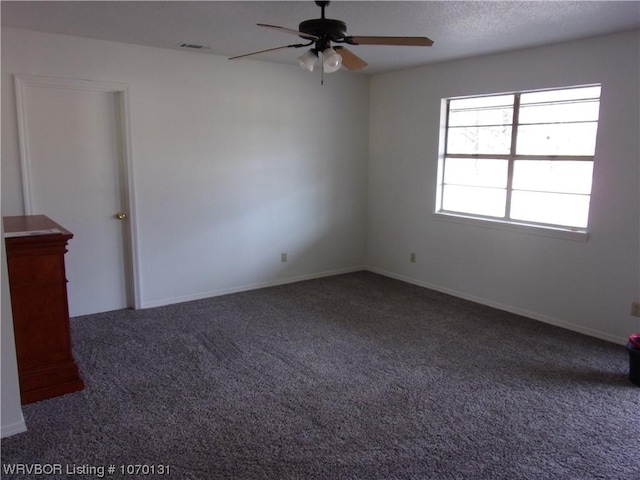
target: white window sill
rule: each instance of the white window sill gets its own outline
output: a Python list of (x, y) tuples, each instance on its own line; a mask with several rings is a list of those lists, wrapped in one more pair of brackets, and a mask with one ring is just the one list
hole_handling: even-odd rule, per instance
[(587, 242), (589, 235), (587, 231), (579, 229), (573, 229), (558, 227), (556, 228), (536, 225), (532, 225), (509, 221), (471, 217), (459, 214), (440, 212), (436, 212), (432, 214), (436, 220), (474, 226), (501, 230), (518, 233), (558, 238), (581, 242)]

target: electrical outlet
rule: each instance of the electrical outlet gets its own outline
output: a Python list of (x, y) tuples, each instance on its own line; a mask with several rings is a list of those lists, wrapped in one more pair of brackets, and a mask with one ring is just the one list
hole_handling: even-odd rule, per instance
[(282, 252), (281, 255), (281, 262), (284, 263), (288, 261), (288, 256), (287, 252)]
[(410, 255), (410, 262), (412, 263), (416, 263), (416, 254), (415, 252), (411, 252)]
[(640, 301), (633, 301), (631, 307), (631, 315), (636, 317), (640, 317)]

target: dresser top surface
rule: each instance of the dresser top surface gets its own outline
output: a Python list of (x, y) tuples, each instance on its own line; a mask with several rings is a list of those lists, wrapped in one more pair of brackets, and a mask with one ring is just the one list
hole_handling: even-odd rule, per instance
[(73, 234), (60, 225), (44, 215), (30, 215), (26, 216), (13, 216), (3, 217), (3, 222), (5, 238), (17, 238), (47, 235), (61, 235), (71, 237)]

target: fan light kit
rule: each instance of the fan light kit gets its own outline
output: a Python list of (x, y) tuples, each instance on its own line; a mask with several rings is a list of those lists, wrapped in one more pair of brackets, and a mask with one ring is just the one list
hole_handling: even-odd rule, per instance
[(325, 18), (325, 8), (329, 5), (330, 1), (314, 1), (321, 9), (321, 18), (307, 20), (300, 23), (297, 30), (266, 24), (256, 24), (259, 26), (277, 30), (282, 32), (296, 35), (308, 41), (308, 43), (291, 44), (259, 51), (229, 58), (233, 60), (267, 52), (288, 48), (297, 48), (312, 47), (298, 58), (299, 64), (305, 70), (312, 72), (316, 64), (321, 60), (323, 73), (333, 73), (344, 67), (348, 70), (358, 70), (367, 66), (366, 62), (346, 48), (340, 45), (332, 47), (331, 43), (354, 45), (432, 46), (434, 42), (426, 37), (399, 37), (377, 36), (346, 36), (347, 26), (343, 21)]

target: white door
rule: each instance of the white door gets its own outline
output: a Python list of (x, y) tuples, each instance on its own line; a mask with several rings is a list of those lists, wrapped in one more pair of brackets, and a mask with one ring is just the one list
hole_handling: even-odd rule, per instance
[(118, 93), (27, 85), (21, 91), (22, 137), (27, 161), (26, 165), (30, 203), (30, 213), (46, 215), (73, 233), (65, 258), (68, 283), (68, 296), (70, 317), (125, 308), (130, 306), (125, 241), (126, 217), (123, 221), (116, 218), (117, 213), (125, 210), (123, 192), (121, 118)]

